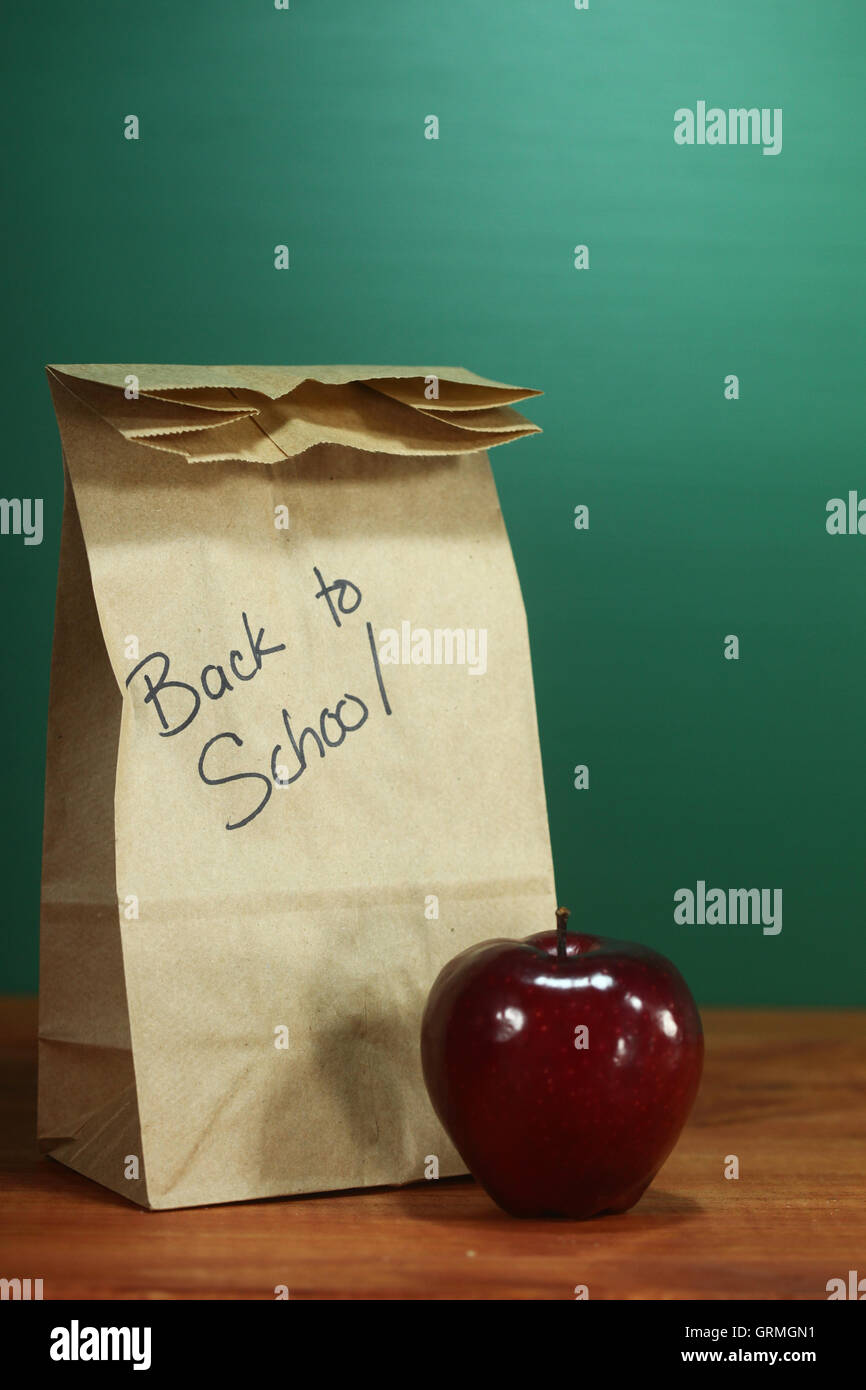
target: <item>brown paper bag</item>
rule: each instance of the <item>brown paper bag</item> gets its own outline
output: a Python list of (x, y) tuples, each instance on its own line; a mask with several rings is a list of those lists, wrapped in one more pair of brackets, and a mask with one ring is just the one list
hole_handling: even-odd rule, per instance
[(440, 967), (459, 950), (493, 935), (522, 935), (553, 920), (553, 882), (524, 609), (485, 449), (535, 430), (510, 404), (534, 393), (487, 381), (459, 368), (78, 366), (48, 368), (63, 445), (66, 484), (49, 718), (41, 941), (39, 1137), (44, 1151), (137, 1203), (162, 1208), (422, 1180), (465, 1170), (430, 1109), (420, 1073), (418, 1031), (425, 996)]

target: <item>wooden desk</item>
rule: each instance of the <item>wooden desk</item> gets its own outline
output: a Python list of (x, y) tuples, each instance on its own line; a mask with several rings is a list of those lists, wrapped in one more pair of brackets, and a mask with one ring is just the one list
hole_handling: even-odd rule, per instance
[[(155, 1213), (146, 1212), (39, 1155), (35, 1143), (35, 1001), (0, 1001), (0, 1078), (2, 1082), (0, 1276), (43, 1278), (45, 1298), (154, 1298), (273, 1299), (275, 1285), (287, 1285), (292, 1299), (573, 1299), (574, 1285), (587, 1284), (591, 1299), (826, 1299), (826, 1281), (854, 1269), (866, 1277), (866, 1143), (866, 1012), (705, 1010), (707, 1056), (703, 1086), (692, 1121), (652, 1189), (629, 1214), (581, 1223), (518, 1222), (501, 1214), (471, 1180), (459, 1179), (395, 1189)], [(739, 1156), (740, 1179), (724, 1179), (725, 1157)]]

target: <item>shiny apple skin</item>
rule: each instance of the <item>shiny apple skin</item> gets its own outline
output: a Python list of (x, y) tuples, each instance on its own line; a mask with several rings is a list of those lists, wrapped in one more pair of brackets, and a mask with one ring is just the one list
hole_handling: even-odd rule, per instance
[[(667, 958), (640, 944), (568, 932), (566, 960), (558, 961), (556, 932), (546, 932), (523, 940), (491, 940), (464, 951), (444, 967), (432, 987), (423, 1016), (421, 1049), (424, 1078), (435, 1111), (470, 1172), (504, 1211), (519, 1217), (557, 1216), (578, 1219), (627, 1210), (637, 1202), (672, 1150), (696, 1098), (703, 1062), (703, 1036), (699, 1013), (684, 978)], [(577, 1026), (588, 1026), (588, 1049), (575, 1047)]]

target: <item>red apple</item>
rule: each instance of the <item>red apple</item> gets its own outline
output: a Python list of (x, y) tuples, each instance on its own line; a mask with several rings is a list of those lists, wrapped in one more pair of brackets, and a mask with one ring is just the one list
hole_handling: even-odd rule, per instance
[(558, 909), (556, 930), (519, 940), (497, 939), (469, 948), (444, 967), (433, 986), (423, 1016), (421, 1049), (424, 1078), (435, 1110), (470, 1172), (500, 1206), (515, 1216), (560, 1216), (578, 1218), (626, 1210), (636, 1203), (671, 1152), (695, 1099), (703, 1066), (703, 1037), (699, 1013), (685, 981), (671, 962), (645, 945), (566, 932), (567, 910)]

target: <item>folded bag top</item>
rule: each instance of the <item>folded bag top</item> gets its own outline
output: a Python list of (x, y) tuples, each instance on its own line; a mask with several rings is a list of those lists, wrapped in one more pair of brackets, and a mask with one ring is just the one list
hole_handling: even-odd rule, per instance
[(49, 714), (41, 922), (39, 1139), (45, 1152), (142, 1205), (160, 1208), (422, 1180), (434, 1157), (440, 1176), (465, 1171), (429, 1106), (420, 1071), (417, 1034), (426, 993), (445, 961), (491, 934), (521, 936), (555, 907), (526, 620), (486, 449), (538, 431), (512, 405), (535, 394), (450, 367), (200, 367), (121, 364), (50, 366), (48, 374), (62, 439), (66, 482)]
[(129, 439), (145, 440), (150, 446), (198, 462), (246, 461), (276, 463), (325, 442), (372, 452), (432, 456), (476, 452), (539, 430), (511, 406), (539, 392), (486, 380), (462, 368), (328, 367), (196, 367), (136, 365), (68, 365), (49, 367), (72, 393)]

